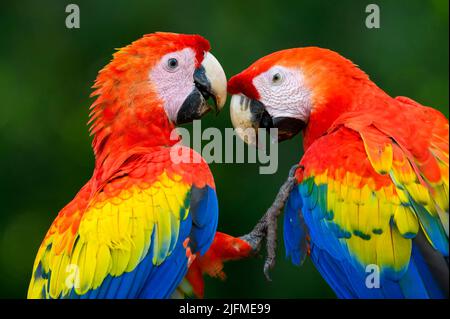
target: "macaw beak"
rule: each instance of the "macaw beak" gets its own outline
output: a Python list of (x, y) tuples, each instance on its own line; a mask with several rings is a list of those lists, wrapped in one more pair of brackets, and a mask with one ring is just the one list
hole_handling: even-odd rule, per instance
[[(211, 53), (206, 52), (203, 60), (201, 64), (194, 72), (193, 78), (195, 87), (191, 93), (186, 99), (178, 112), (177, 117), (176, 124), (184, 124), (200, 118), (214, 108), (218, 114), (225, 104), (227, 96), (227, 81), (225, 73), (222, 67), (216, 58)], [(214, 106), (209, 105), (207, 102), (211, 97)]]
[(267, 111), (263, 103), (254, 99), (250, 99), (244, 95), (240, 94), (232, 95), (230, 106), (230, 114), (232, 123), (236, 130), (236, 134), (245, 142), (252, 145), (257, 145), (258, 129), (262, 128), (268, 130), (272, 128), (278, 128), (277, 140), (282, 141), (291, 138), (300, 132), (306, 126), (305, 122), (299, 119), (288, 117), (277, 117), (273, 118)]

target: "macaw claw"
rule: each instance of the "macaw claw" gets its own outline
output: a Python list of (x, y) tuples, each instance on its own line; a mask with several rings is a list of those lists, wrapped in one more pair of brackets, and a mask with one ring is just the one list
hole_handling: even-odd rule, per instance
[(296, 184), (295, 173), (299, 165), (295, 165), (290, 169), (288, 177), (281, 187), (273, 203), (269, 208), (250, 233), (249, 233), (239, 238), (249, 243), (253, 250), (254, 255), (260, 252), (262, 239), (266, 239), (266, 244), (267, 256), (264, 265), (264, 274), (267, 280), (271, 282), (270, 274), (270, 270), (274, 268), (276, 255), (277, 241), (277, 219), (280, 215), (283, 208), (288, 198), (291, 191)]

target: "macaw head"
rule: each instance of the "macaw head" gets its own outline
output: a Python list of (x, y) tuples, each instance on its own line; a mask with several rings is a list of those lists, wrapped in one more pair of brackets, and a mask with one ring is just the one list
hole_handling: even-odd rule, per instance
[(260, 59), (240, 73), (232, 77), (228, 83), (228, 92), (233, 94), (230, 107), (231, 119), (234, 126), (243, 129), (236, 132), (248, 143), (254, 144), (256, 139), (243, 133), (246, 129), (271, 128), (278, 128), (278, 141), (288, 139), (300, 132), (314, 126), (319, 130), (324, 129), (331, 124), (346, 106), (350, 92), (363, 82), (367, 82), (368, 77), (350, 61), (332, 51), (315, 47), (289, 49), (276, 52)]
[(94, 149), (96, 153), (107, 144), (114, 140), (115, 147), (126, 145), (164, 145), (169, 143), (169, 132), (175, 125), (186, 123), (201, 117), (214, 107), (206, 102), (210, 99), (218, 112), (224, 105), (226, 100), (226, 77), (223, 69), (215, 57), (209, 52), (210, 48), (209, 42), (201, 36), (169, 33), (153, 33), (145, 36), (115, 53), (112, 61), (100, 71), (94, 86), (97, 98), (91, 107), (91, 132), (94, 136)]

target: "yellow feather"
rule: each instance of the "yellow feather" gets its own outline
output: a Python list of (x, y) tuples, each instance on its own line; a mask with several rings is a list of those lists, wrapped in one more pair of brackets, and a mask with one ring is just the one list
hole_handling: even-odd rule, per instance
[(398, 229), (400, 234), (403, 236), (407, 235), (409, 237), (418, 233), (419, 225), (417, 217), (410, 207), (406, 207), (402, 205), (398, 205), (396, 209), (394, 216), (394, 221)]
[(98, 251), (96, 258), (97, 260), (95, 272), (92, 285), (92, 288), (95, 289), (99, 287), (109, 272), (111, 267), (111, 258), (110, 251), (108, 247), (108, 246), (103, 244), (99, 246)]
[(377, 251), (375, 248), (375, 240), (373, 239), (365, 240), (357, 236), (352, 236), (348, 241), (348, 245), (350, 249), (359, 262), (365, 265), (371, 264), (375, 264), (376, 261)]
[(430, 199), (428, 189), (422, 185), (418, 183), (411, 183), (406, 185), (406, 188), (409, 194), (412, 198), (416, 202), (421, 205), (425, 205), (429, 203)]
[(326, 208), (328, 212), (333, 211), (334, 211), (334, 207), (336, 203), (336, 194), (333, 185), (334, 185), (334, 181), (331, 179), (330, 178), (327, 188), (327, 208)]
[(351, 187), (353, 188), (349, 189), (349, 200), (355, 204), (357, 205), (361, 204), (361, 189), (358, 187)]
[(61, 289), (59, 280), (60, 276), (60, 272), (62, 272), (61, 267), (62, 259), (62, 255), (54, 255), (51, 262), (52, 275), (52, 279), (50, 283), (49, 291), (51, 298), (57, 298), (59, 297), (61, 293)]
[(79, 255), (78, 262), (77, 266), (79, 267), (79, 287), (76, 287), (76, 292), (81, 295), (84, 294), (91, 288), (93, 279), (95, 274), (98, 247), (97, 243), (93, 241), (90, 241), (83, 245)]
[(350, 232), (354, 232), (353, 231), (358, 229), (359, 225), (359, 219), (358, 215), (359, 213), (359, 209), (356, 203), (352, 200), (347, 200), (344, 205), (344, 209), (347, 213), (348, 223), (350, 227)]
[(365, 142), (364, 145), (370, 162), (376, 172), (381, 174), (385, 174), (391, 170), (393, 157), (393, 152), (392, 145), (389, 143), (385, 144), (383, 149), (377, 147), (373, 149), (369, 148)]
[(346, 198), (347, 200), (348, 194), (348, 184), (344, 183), (341, 183), (340, 188), (340, 190), (341, 198), (345, 200)]
[[(121, 248), (117, 247), (111, 250), (112, 265), (110, 273), (113, 276), (118, 276), (122, 274), (125, 270), (128, 264), (130, 258), (131, 252), (130, 253), (131, 245), (129, 242), (123, 242), (120, 247)], [(128, 247), (124, 247), (127, 246), (128, 244)]]
[(360, 230), (363, 234), (370, 235), (372, 231), (372, 221), (378, 209), (377, 204), (376, 198), (373, 196), (371, 191), (366, 184), (361, 190), (361, 201), (359, 205), (359, 225), (358, 230)]
[(448, 214), (449, 210), (449, 196), (448, 187), (449, 186), (444, 183), (440, 185), (435, 187), (434, 190), (433, 198), (435, 202), (440, 209)]
[(132, 214), (132, 210), (130, 206), (130, 201), (126, 201), (121, 205), (120, 206), (118, 214), (118, 224), (120, 239), (129, 241), (130, 239), (129, 226)]
[(136, 214), (137, 210), (133, 209), (133, 216), (130, 222), (130, 227), (131, 241), (133, 245), (129, 261), (127, 267), (125, 271), (128, 272), (133, 270), (141, 259), (141, 255), (144, 249), (145, 241), (144, 237), (143, 220), (143, 216)]
[[(178, 237), (180, 221), (180, 211), (184, 211), (182, 218), (186, 218), (189, 210), (184, 207), (190, 185), (182, 183), (179, 176), (173, 174), (170, 178), (164, 172), (153, 185), (142, 183), (123, 190), (115, 198), (105, 198), (104, 193), (99, 193), (100, 202), (92, 201), (83, 216), (78, 229), (78, 238), (71, 252), (65, 249), (73, 238), (70, 227), (66, 233), (58, 233), (58, 221), (52, 226), (54, 230), (40, 249), (34, 267), (34, 272), (40, 263), (44, 273), (51, 273), (51, 279), (33, 278), (29, 288), (28, 297), (33, 298), (46, 297), (47, 289), (50, 297), (55, 298), (68, 295), (75, 284), (75, 293), (81, 295), (92, 289), (97, 289), (108, 275), (119, 276), (126, 272), (133, 271), (139, 263), (147, 254), (153, 234), (155, 240), (154, 244), (153, 259), (154, 264), (161, 264), (170, 253), (170, 249)], [(53, 244), (51, 250), (46, 249), (49, 244)], [(65, 252), (58, 255), (58, 251)]]
[(33, 277), (31, 282), (29, 288), (27, 296), (28, 299), (37, 299), (44, 298), (46, 297), (42, 295), (43, 291), (46, 291), (46, 285), (47, 281), (42, 278), (35, 278)]

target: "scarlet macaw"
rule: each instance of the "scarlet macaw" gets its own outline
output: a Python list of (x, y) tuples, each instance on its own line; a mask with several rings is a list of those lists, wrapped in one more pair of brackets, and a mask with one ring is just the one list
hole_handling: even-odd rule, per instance
[[(209, 42), (200, 36), (165, 33), (148, 34), (115, 53), (113, 59), (99, 74), (94, 85), (96, 100), (91, 106), (90, 123), (95, 159), (95, 167), (92, 177), (71, 202), (61, 210), (51, 226), (40, 247), (35, 261), (28, 293), (28, 298), (165, 298), (187, 292), (202, 293), (201, 278), (187, 277), (190, 291), (182, 281), (196, 255), (236, 258), (245, 250), (245, 242), (233, 247), (235, 255), (231, 257), (221, 251), (205, 254), (212, 243), (218, 222), (218, 205), (213, 178), (207, 164), (203, 161), (197, 163), (187, 158), (177, 163), (171, 159), (171, 151), (178, 141), (170, 137), (175, 125), (198, 119), (210, 110), (207, 100), (212, 97), (220, 111), (226, 101), (226, 77), (220, 64), (210, 52)], [(229, 236), (219, 234), (215, 241), (220, 244), (239, 241)], [(201, 264), (196, 271), (207, 271), (208, 264)], [(186, 156), (194, 156), (194, 150), (188, 149)], [(175, 289), (181, 283), (183, 288)]]
[[(304, 154), (295, 173), (295, 183), (285, 206), (284, 225), (284, 241), (287, 255), (294, 264), (300, 264), (308, 252), (319, 272), (340, 298), (437, 298), (448, 297), (449, 281), (448, 255), (449, 199), (449, 129), (448, 120), (439, 112), (405, 97), (392, 98), (370, 80), (368, 76), (351, 62), (333, 51), (314, 47), (279, 51), (262, 58), (228, 81), (228, 91), (233, 94), (230, 111), (233, 124), (241, 129), (278, 128), (278, 140), (290, 139), (299, 132), (303, 133)], [(244, 140), (254, 143), (256, 139), (242, 133)]]

